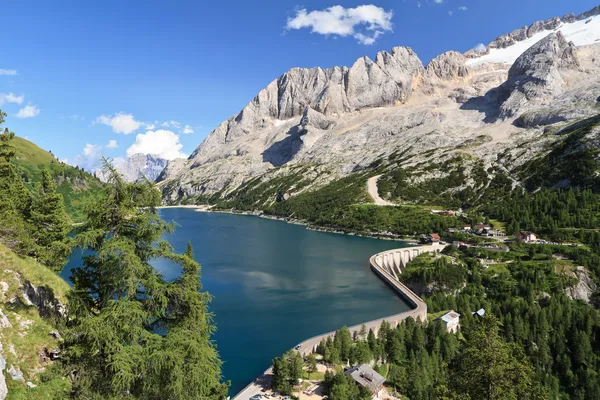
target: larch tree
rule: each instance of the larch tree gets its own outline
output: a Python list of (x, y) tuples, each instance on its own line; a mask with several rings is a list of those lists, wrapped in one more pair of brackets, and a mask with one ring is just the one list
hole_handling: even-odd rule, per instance
[(31, 226), (31, 234), (34, 240), (36, 246), (34, 253), (39, 261), (55, 270), (60, 270), (64, 265), (66, 260), (70, 253), (71, 248), (67, 240), (67, 234), (70, 228), (68, 223), (63, 201), (62, 195), (57, 193), (52, 177), (47, 169), (42, 169), (42, 179), (37, 188), (37, 194), (32, 203), (29, 222)]
[[(108, 161), (104, 159), (104, 171), (109, 180), (102, 197), (87, 207), (87, 220), (74, 240), (76, 246), (91, 253), (84, 258), (82, 267), (72, 270), (73, 288), (69, 295), (70, 319), (65, 337), (66, 343), (65, 363), (71, 372), (75, 398), (130, 399), (224, 399), (228, 385), (221, 383), (221, 362), (211, 336), (214, 330), (211, 317), (207, 310), (209, 295), (200, 291), (200, 267), (194, 260), (191, 247), (183, 254), (176, 254), (162, 236), (173, 231), (173, 225), (162, 221), (156, 209), (160, 196), (150, 182), (126, 183)], [(180, 278), (168, 283), (151, 265), (152, 260), (165, 258), (180, 264), (183, 270)]]

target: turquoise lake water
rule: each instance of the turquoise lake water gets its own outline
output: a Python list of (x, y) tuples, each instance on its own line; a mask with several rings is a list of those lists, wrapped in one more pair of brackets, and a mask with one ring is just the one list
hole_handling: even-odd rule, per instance
[[(214, 338), (222, 359), (224, 378), (231, 381), (230, 394), (234, 395), (270, 366), (271, 360), (305, 339), (329, 331), (408, 310), (408, 306), (384, 283), (372, 273), (368, 265), (369, 256), (391, 248), (403, 247), (404, 243), (311, 231), (302, 226), (250, 216), (199, 212), (191, 209), (174, 208), (159, 210), (165, 221), (175, 221), (179, 226), (174, 234), (166, 237), (177, 252), (184, 252), (188, 241), (192, 243), (196, 259), (202, 264), (202, 287), (215, 297), (210, 305), (217, 328)], [(176, 278), (181, 270), (169, 262), (157, 262), (153, 265), (168, 279)], [(63, 277), (68, 278), (70, 269), (79, 266), (79, 254), (64, 268)]]

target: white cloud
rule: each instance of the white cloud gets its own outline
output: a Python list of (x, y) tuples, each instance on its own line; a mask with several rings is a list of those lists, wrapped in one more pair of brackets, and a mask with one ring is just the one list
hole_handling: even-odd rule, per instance
[(5, 102), (7, 103), (22, 104), (24, 100), (24, 95), (18, 96), (13, 93), (0, 93), (0, 106), (4, 104)]
[[(367, 45), (373, 44), (377, 38), (387, 31), (391, 31), (393, 26), (391, 21), (393, 16), (393, 12), (371, 4), (372, 5), (361, 5), (354, 8), (345, 8), (339, 5), (334, 6), (321, 10), (317, 10), (309, 12), (305, 9), (300, 9), (296, 10), (296, 15), (292, 18), (288, 18), (286, 29), (291, 30), (291, 29), (298, 30), (304, 28), (310, 28), (312, 33), (316, 33), (324, 35), (331, 35), (343, 37), (351, 36), (358, 40), (359, 43)], [(363, 33), (357, 30), (363, 28)]]
[(12, 76), (17, 75), (17, 71), (16, 70), (6, 69), (0, 69), (0, 75), (8, 75)]
[(472, 50), (479, 51), (485, 51), (487, 48), (486, 44), (480, 43), (475, 46), (474, 46)]
[(108, 145), (107, 143), (106, 148), (110, 149), (114, 149), (119, 147), (116, 140), (109, 140)]
[(443, 4), (444, 2), (444, 0), (433, 0), (435, 4)]
[(460, 6), (459, 8), (458, 6), (458, 10), (465, 12), (468, 11), (468, 7), (464, 6)]
[(136, 136), (136, 140), (127, 150), (127, 156), (129, 157), (136, 153), (149, 154), (155, 154), (165, 159), (170, 160), (177, 158), (185, 158), (187, 156), (181, 152), (182, 145), (179, 140), (179, 136), (172, 131), (164, 130), (157, 130), (155, 131), (148, 131), (144, 134), (139, 134)]
[(15, 116), (18, 118), (31, 118), (36, 116), (40, 113), (40, 109), (37, 106), (29, 104), (28, 105), (20, 109)]
[(422, 7), (422, 5), (421, 1), (417, 1), (417, 7), (420, 8)]
[(453, 11), (448, 11), (448, 15), (451, 16), (453, 15)]
[(182, 133), (185, 134), (190, 134), (194, 133), (194, 131), (190, 125), (185, 125), (185, 126)]
[(102, 156), (101, 152), (102, 150), (102, 146), (87, 143), (81, 154), (77, 155), (74, 160), (73, 164), (85, 169), (89, 171), (94, 171), (100, 167), (100, 161)]
[(152, 123), (148, 123), (147, 125), (146, 123), (145, 129), (150, 130), (154, 130), (156, 126), (156, 125)]
[(136, 121), (133, 115), (120, 112), (112, 116), (102, 115), (97, 118), (95, 122), (109, 126), (113, 129), (114, 132), (126, 134), (130, 134), (140, 128), (143, 124), (142, 122)]

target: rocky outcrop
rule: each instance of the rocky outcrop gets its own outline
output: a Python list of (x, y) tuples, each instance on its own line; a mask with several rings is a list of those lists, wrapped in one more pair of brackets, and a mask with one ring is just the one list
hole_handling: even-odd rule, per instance
[(573, 286), (567, 288), (566, 293), (569, 298), (576, 300), (581, 300), (590, 303), (593, 293), (597, 290), (597, 286), (593, 280), (590, 276), (588, 271), (584, 267), (578, 266), (573, 272), (577, 279), (577, 283)]
[(215, 151), (219, 146), (241, 138), (253, 132), (279, 126), (286, 121), (301, 115), (308, 106), (326, 116), (336, 118), (343, 114), (366, 108), (394, 105), (408, 100), (423, 71), (422, 63), (413, 51), (408, 48), (397, 47), (390, 52), (378, 52), (375, 63), (367, 57), (360, 58), (350, 67), (334, 67), (330, 69), (313, 68), (309, 69), (294, 68), (272, 82), (264, 89), (238, 114), (219, 125), (189, 157), (193, 161), (192, 168), (230, 156), (228, 153), (223, 154)]
[(465, 58), (461, 53), (454, 51), (450, 51), (440, 55), (435, 58), (427, 65), (426, 70), (427, 76), (429, 79), (436, 78), (444, 80), (453, 80), (468, 77), (469, 71), (465, 63)]
[(37, 307), (41, 316), (45, 318), (56, 316), (66, 317), (66, 306), (57, 300), (52, 291), (45, 287), (33, 285), (30, 281), (24, 280), (20, 289), (25, 305)]
[(5, 377), (4, 375), (4, 371), (6, 367), (6, 361), (2, 355), (1, 353), (2, 347), (0, 343), (0, 400), (5, 400), (8, 394), (8, 390)]
[(188, 167), (188, 159), (183, 159), (179, 158), (181, 159), (176, 159), (168, 161), (164, 168), (155, 180), (157, 182), (161, 182), (169, 178), (169, 177), (173, 177), (179, 175), (184, 169)]
[(566, 84), (564, 72), (568, 70), (576, 69), (580, 66), (575, 54), (575, 48), (572, 43), (567, 43), (560, 31), (549, 35), (523, 53), (510, 68), (507, 82), (500, 87), (500, 98), (502, 103), (500, 109), (500, 118), (511, 118), (518, 113), (538, 106), (562, 91)]

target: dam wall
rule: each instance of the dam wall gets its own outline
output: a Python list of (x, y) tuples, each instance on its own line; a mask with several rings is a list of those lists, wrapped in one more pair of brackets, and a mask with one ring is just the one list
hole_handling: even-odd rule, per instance
[[(348, 328), (352, 336), (358, 335), (364, 324), (367, 330), (371, 329), (377, 335), (382, 322), (386, 321), (395, 329), (402, 321), (410, 317), (416, 320), (427, 321), (427, 307), (423, 300), (399, 280), (398, 276), (402, 273), (402, 269), (417, 256), (424, 253), (440, 252), (446, 246), (438, 245), (433, 245), (389, 250), (374, 255), (369, 259), (370, 269), (404, 300), (411, 306), (410, 310), (397, 314), (373, 320), (349, 327)], [(273, 369), (269, 368), (264, 373), (235, 396), (232, 400), (247, 400), (255, 394), (261, 393), (262, 389), (269, 387)], [(314, 353), (321, 342), (329, 337), (333, 338), (336, 332), (334, 331), (312, 337), (293, 347), (303, 356)]]

